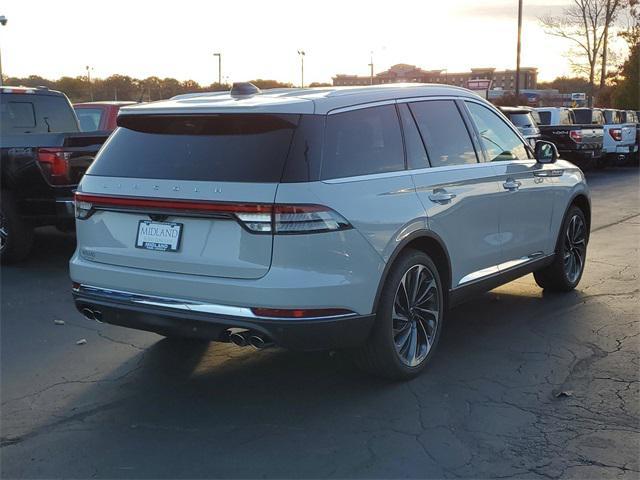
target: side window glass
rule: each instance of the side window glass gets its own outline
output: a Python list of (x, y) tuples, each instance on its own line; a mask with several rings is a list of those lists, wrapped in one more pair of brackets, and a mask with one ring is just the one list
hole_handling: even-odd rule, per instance
[(401, 132), (395, 105), (366, 108), (327, 116), (322, 166), (322, 178), (327, 179), (389, 172), (393, 171), (404, 170), (404, 155)]
[(406, 104), (399, 104), (398, 107), (402, 123), (408, 166), (409, 169), (419, 169), (429, 167), (429, 162), (422, 139), (416, 125), (415, 121), (411, 112)]
[(36, 127), (35, 118), (35, 114), (32, 102), (16, 102), (10, 101), (2, 104), (1, 111), (1, 118), (3, 126), (3, 130), (8, 130), (11, 128), (21, 128), (28, 129)]
[(473, 120), (476, 125), (479, 132), (482, 144), (487, 154), (489, 161), (498, 161), (525, 160), (530, 157), (524, 143), (520, 139), (507, 125), (499, 116), (484, 106), (471, 102), (466, 102), (467, 106)]
[(453, 100), (435, 100), (411, 103), (409, 107), (415, 119), (425, 146), (427, 150), (432, 167), (477, 163), (477, 157), (467, 129), (456, 105)]

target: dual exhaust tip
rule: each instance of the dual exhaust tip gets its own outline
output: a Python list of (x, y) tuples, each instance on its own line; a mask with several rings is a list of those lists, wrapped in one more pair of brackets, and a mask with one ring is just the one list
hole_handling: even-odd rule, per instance
[(81, 310), (81, 312), (85, 318), (89, 320), (101, 322), (102, 320), (102, 312), (98, 310), (94, 310), (90, 308), (86, 307)]
[(235, 345), (240, 347), (251, 346), (254, 348), (259, 350), (273, 346), (273, 342), (269, 339), (258, 333), (252, 332), (246, 330), (244, 331), (238, 331), (232, 332), (229, 336), (229, 340)]
[[(251, 346), (258, 350), (273, 346), (273, 342), (267, 337), (255, 332), (251, 332), (247, 330), (233, 331), (229, 336), (230, 341), (237, 346), (242, 347)], [(88, 307), (83, 307), (81, 312), (86, 319), (101, 322), (102, 320), (102, 311), (92, 309)]]

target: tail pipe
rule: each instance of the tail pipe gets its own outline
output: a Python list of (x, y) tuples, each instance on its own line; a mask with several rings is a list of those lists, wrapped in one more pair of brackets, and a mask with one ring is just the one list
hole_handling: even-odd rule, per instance
[(84, 307), (81, 311), (81, 312), (85, 318), (89, 320), (101, 322), (102, 318), (102, 313), (101, 311), (92, 309), (88, 307)]
[(273, 346), (273, 342), (268, 338), (258, 334), (254, 334), (249, 337), (249, 342), (251, 346), (258, 350), (268, 348)]

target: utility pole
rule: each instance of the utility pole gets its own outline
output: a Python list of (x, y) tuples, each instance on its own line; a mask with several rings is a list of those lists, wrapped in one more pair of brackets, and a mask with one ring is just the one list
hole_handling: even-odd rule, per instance
[(304, 60), (305, 54), (304, 50), (298, 50), (298, 52), (297, 52), (300, 57), (301, 61), (301, 88), (304, 88)]
[(517, 50), (516, 73), (516, 88), (515, 92), (517, 98), (520, 94), (520, 73), (521, 51), (521, 42), (522, 20), (522, 16), (523, 0), (518, 0), (518, 27)]
[(218, 58), (218, 84), (221, 86), (222, 77), (221, 72), (221, 53), (215, 53), (213, 54), (214, 58), (216, 55)]
[(371, 51), (370, 62), (368, 65), (370, 68), (370, 84), (373, 85), (374, 81), (374, 70), (373, 55), (373, 51)]
[[(5, 15), (0, 15), (0, 23), (3, 27), (4, 26), (6, 25), (8, 20), (7, 19)], [(0, 86), (4, 85), (3, 84), (3, 77), (2, 70), (1, 57), (0, 60)]]
[(86, 67), (87, 75), (87, 80), (88, 82), (90, 95), (91, 101), (94, 101), (94, 97), (92, 88), (90, 72), (91, 68), (88, 64)]

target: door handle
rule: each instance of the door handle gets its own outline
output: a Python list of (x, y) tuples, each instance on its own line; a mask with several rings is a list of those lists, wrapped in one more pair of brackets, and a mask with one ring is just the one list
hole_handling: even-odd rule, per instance
[(452, 199), (456, 197), (456, 194), (450, 193), (445, 190), (441, 189), (435, 189), (432, 194), (429, 195), (429, 199), (434, 202), (441, 204), (445, 204), (449, 203)]
[(511, 179), (508, 179), (507, 181), (503, 183), (503, 188), (510, 191), (517, 191), (520, 187), (522, 182)]

